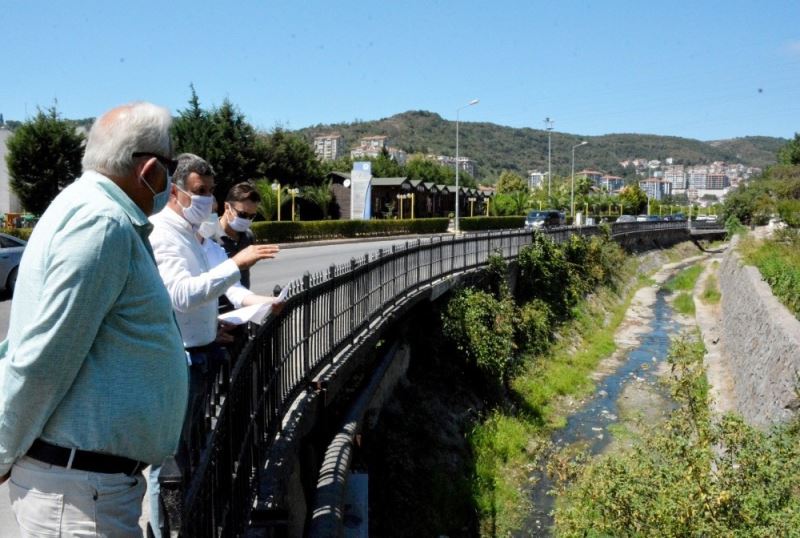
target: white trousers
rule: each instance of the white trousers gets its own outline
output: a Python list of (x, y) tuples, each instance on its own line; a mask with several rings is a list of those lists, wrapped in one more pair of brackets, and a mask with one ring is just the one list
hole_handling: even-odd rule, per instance
[(115, 538), (142, 537), (138, 522), (146, 486), (142, 473), (135, 475), (95, 473), (53, 466), (28, 457), (23, 457), (14, 464), (9, 481), (9, 493), (12, 506), (23, 538), (36, 537), (102, 537)]

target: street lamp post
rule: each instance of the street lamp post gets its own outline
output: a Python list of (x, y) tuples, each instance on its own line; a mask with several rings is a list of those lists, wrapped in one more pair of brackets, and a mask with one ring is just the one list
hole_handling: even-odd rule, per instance
[(295, 198), (299, 193), (299, 189), (297, 188), (293, 188), (288, 190), (291, 195), (291, 199), (292, 205), (291, 204), (292, 216), (292, 222), (296, 221), (295, 220)]
[(281, 185), (276, 179), (271, 185), (272, 190), (276, 192), (277, 196), (277, 219), (279, 223), (281, 220)]
[(461, 110), (478, 103), (480, 99), (473, 99), (463, 106), (457, 108), (456, 129), (456, 160), (455, 164), (456, 168), (455, 189), (456, 189), (455, 196), (454, 230), (455, 234), (459, 233), (459, 171), (460, 167), (459, 158), (459, 115)]
[(468, 200), (470, 203), (470, 217), (473, 217), (474, 215), (473, 209), (474, 207), (474, 203), (477, 199), (476, 197), (472, 196), (471, 195), (468, 199)]
[(548, 133), (548, 204), (550, 204), (551, 192), (551, 176), (552, 178), (551, 169), (551, 133), (555, 122), (548, 117), (544, 121), (546, 129)]
[(575, 154), (575, 149), (588, 143), (587, 141), (583, 141), (578, 144), (572, 146), (572, 156), (571, 179), (571, 215), (573, 219), (573, 225), (575, 224), (574, 221), (575, 212), (574, 201), (574, 176)]

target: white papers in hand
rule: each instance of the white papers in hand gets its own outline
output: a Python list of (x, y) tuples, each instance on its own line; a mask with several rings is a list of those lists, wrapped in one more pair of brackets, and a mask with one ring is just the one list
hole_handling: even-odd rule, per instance
[(219, 315), (217, 319), (236, 325), (240, 325), (249, 322), (261, 324), (272, 310), (272, 304), (285, 301), (288, 295), (288, 285), (282, 289), (280, 293), (275, 299), (274, 303), (261, 304), (257, 304), (244, 307)]

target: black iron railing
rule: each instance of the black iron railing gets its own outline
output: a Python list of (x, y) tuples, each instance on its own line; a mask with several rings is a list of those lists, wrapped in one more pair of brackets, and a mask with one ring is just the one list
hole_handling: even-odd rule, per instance
[[(283, 310), (260, 326), (252, 325), (240, 348), (233, 351), (231, 363), (223, 365), (208, 388), (203, 402), (204, 413), (187, 431), (191, 432), (187, 456), (181, 463), (167, 462), (161, 472), (161, 493), (172, 534), (195, 538), (239, 535), (243, 530), (253, 503), (260, 467), (263, 463), (270, 440), (277, 430), (287, 407), (300, 392), (307, 389), (314, 375), (353, 341), (354, 336), (363, 333), (381, 313), (402, 298), (424, 291), (433, 283), (449, 276), (483, 267), (492, 253), (499, 252), (506, 259), (515, 258), (522, 247), (530, 243), (532, 234), (522, 229), (449, 236), (407, 242), (402, 246), (376, 252), (313, 275), (306, 273), (302, 278), (291, 283), (287, 302)], [(612, 236), (687, 227), (685, 223), (621, 223), (612, 227)], [(603, 232), (597, 227), (562, 227), (544, 231), (556, 242), (562, 242), (572, 234), (595, 235)]]

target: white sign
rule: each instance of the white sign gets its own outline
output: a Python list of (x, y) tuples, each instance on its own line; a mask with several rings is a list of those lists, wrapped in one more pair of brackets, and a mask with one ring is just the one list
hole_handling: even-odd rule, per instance
[(351, 193), (351, 219), (370, 219), (370, 182), (372, 177), (371, 172), (371, 162), (367, 161), (365, 162), (354, 162), (351, 174), (351, 183), (350, 187)]

